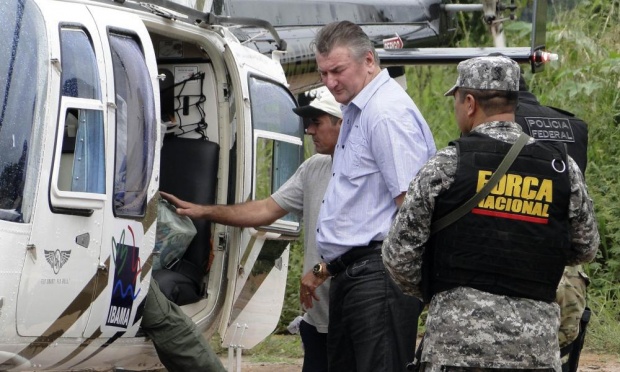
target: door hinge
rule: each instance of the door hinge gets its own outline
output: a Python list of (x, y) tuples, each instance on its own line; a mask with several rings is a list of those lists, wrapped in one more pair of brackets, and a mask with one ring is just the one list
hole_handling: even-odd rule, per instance
[(226, 232), (219, 232), (218, 234), (217, 245), (218, 246), (216, 246), (219, 251), (223, 251), (225, 250), (228, 243), (228, 233)]

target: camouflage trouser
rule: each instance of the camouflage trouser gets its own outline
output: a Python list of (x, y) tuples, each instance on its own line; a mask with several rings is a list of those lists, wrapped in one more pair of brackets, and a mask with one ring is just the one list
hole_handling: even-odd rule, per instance
[(560, 348), (562, 348), (576, 339), (579, 332), (579, 327), (581, 318), (586, 306), (586, 288), (589, 282), (588, 278), (581, 270), (581, 266), (574, 266), (570, 267), (566, 267), (558, 287), (555, 301), (559, 304), (561, 312), (560, 327), (558, 335)]
[(167, 299), (160, 290), (156, 281), (152, 278), (150, 288), (146, 298), (141, 326), (143, 330), (153, 342), (160, 360), (169, 372), (192, 372), (196, 371), (221, 372), (226, 371), (219, 358), (214, 352), (206, 340), (189, 317), (175, 304)]

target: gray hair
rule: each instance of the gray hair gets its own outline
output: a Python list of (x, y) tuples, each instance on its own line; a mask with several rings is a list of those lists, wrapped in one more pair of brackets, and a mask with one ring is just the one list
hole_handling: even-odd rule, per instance
[(380, 61), (372, 42), (360, 26), (349, 21), (339, 21), (330, 23), (321, 28), (317, 34), (313, 42), (313, 46), (317, 54), (325, 55), (329, 54), (335, 47), (348, 47), (355, 59), (359, 61), (364, 58), (367, 52), (372, 52), (376, 65), (379, 65)]

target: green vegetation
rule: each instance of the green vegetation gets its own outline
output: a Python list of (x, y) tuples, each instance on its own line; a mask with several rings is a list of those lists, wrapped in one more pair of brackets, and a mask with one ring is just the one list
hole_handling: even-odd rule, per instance
[(294, 363), (303, 357), (303, 348), (301, 342), (301, 338), (298, 336), (271, 335), (264, 341), (251, 350), (244, 350), (243, 354), (250, 356), (250, 361), (253, 362), (278, 363)]
[[(243, 350), (242, 354), (248, 358), (249, 362), (256, 363), (273, 363), (294, 364), (303, 358), (303, 348), (301, 343), (301, 339), (298, 335), (292, 336), (286, 332), (286, 334), (273, 334), (269, 336), (262, 342), (250, 350)], [(221, 358), (228, 357), (228, 349), (222, 346), (219, 334), (215, 334), (208, 342), (218, 356), (219, 355)]]
[[(552, 18), (547, 25), (547, 50), (560, 54), (560, 60), (549, 64), (543, 72), (532, 75), (525, 65), (526, 78), (531, 90), (543, 104), (558, 107), (572, 112), (589, 123), (588, 167), (586, 177), (597, 215), (601, 237), (601, 246), (595, 261), (584, 267), (591, 280), (588, 301), (593, 313), (586, 339), (586, 348), (593, 351), (620, 354), (620, 167), (618, 163), (620, 150), (620, 0), (586, 0), (576, 2), (571, 10), (551, 9)], [(456, 80), (456, 66), (421, 66), (407, 68), (408, 91), (430, 124), (438, 148), (445, 147), (450, 140), (459, 136), (453, 115), (453, 100), (442, 96)], [(298, 292), (303, 250), (299, 242), (293, 245), (285, 305), (278, 332), (285, 332), (289, 322), (300, 313)], [(482, 42), (489, 46), (491, 41), (480, 34), (483, 30), (468, 18), (464, 17), (458, 22), (466, 28), (458, 44), (462, 46), (480, 46)], [(523, 22), (507, 23), (505, 30), (510, 45), (529, 45), (531, 25)]]
[(594, 313), (585, 346), (594, 350), (620, 354), (620, 240), (620, 196), (618, 163), (620, 132), (620, 37), (620, 1), (609, 1), (586, 1), (579, 3), (573, 12), (560, 15), (548, 34), (550, 49), (558, 51), (563, 57), (560, 65), (554, 65), (534, 80), (534, 91), (548, 104), (569, 109), (589, 123), (588, 167), (586, 173), (587, 182), (596, 210), (602, 242), (596, 260), (585, 267), (591, 279), (589, 291), (589, 305)]

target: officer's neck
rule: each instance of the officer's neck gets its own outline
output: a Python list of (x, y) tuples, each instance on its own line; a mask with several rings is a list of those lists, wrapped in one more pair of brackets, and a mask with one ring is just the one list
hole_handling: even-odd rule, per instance
[(495, 121), (506, 121), (515, 122), (515, 117), (514, 112), (507, 113), (503, 113), (491, 115), (480, 115), (474, 118), (472, 129), (482, 124)]

